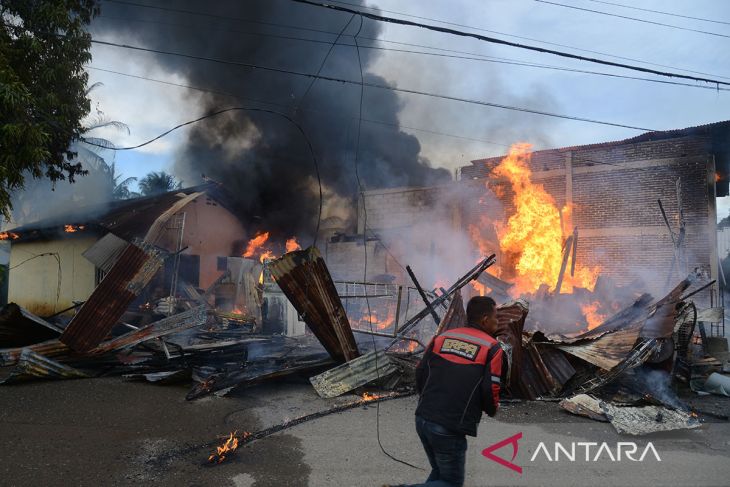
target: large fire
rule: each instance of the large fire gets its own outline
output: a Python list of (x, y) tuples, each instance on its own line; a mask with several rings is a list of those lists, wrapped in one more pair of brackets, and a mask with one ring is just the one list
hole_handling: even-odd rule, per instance
[(595, 301), (587, 305), (582, 306), (581, 309), (585, 317), (589, 330), (595, 328), (604, 322), (608, 316), (605, 314), (599, 312), (601, 305), (600, 301)]
[[(519, 143), (511, 147), (509, 153), (493, 171), (493, 175), (504, 178), (511, 186), (513, 211), (506, 222), (493, 222), (498, 238), (504, 261), (514, 267), (514, 275), (508, 279), (515, 284), (510, 291), (514, 297), (534, 293), (543, 284), (548, 285), (550, 292), (555, 290), (563, 261), (564, 243), (572, 231), (570, 220), (571, 209), (565, 206), (561, 213), (554, 199), (542, 186), (533, 182), (529, 165), (531, 154), (531, 144)], [(588, 268), (577, 263), (572, 277), (569, 268), (564, 274), (561, 292), (571, 293), (574, 287), (580, 287), (592, 290), (601, 268)], [(469, 229), (472, 238), (480, 248), (485, 245), (478, 227)]]
[[(270, 233), (268, 232), (258, 232), (248, 243), (246, 249), (243, 255), (244, 258), (248, 258), (257, 257), (262, 263), (266, 260), (274, 259), (278, 257), (277, 253), (271, 249), (272, 246), (280, 249), (282, 245), (270, 245), (273, 243), (269, 241)], [(292, 237), (287, 240), (284, 246), (287, 252), (301, 249), (296, 237)]]

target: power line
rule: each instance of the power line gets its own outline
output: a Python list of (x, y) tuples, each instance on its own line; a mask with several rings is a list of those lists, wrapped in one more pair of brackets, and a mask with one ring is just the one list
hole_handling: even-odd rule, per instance
[(290, 0), (294, 2), (351, 13), (358, 13), (373, 20), (407, 26), (416, 27), (457, 36), (474, 38), (481, 41), (514, 47), (589, 62), (628, 69), (670, 77), (674, 77), (730, 86), (730, 83), (711, 79), (694, 77), (677, 73), (672, 73), (631, 65), (571, 54), (566, 52), (511, 42), (506, 40), (463, 31), (426, 24), (372, 14), (358, 10), (329, 4), (319, 3), (308, 0)]
[[(544, 69), (615, 78), (633, 80), (711, 90), (728, 91), (728, 89), (710, 86), (658, 79), (639, 77), (603, 72), (586, 70), (550, 65), (529, 62), (516, 59), (496, 57), (463, 51), (453, 50), (418, 44), (414, 44), (366, 37), (365, 39), (380, 42), (392, 43), (462, 54), (468, 54), (465, 56), (403, 49), (399, 49), (370, 45), (360, 45), (360, 49), (366, 49), (387, 51), (466, 60)], [(255, 32), (249, 32), (232, 29), (224, 29), (232, 32), (247, 35), (330, 45), (330, 51), (334, 45), (331, 41), (322, 40)], [(150, 23), (173, 26), (197, 28), (198, 26), (142, 19), (128, 19), (105, 16), (106, 19)], [(355, 45), (346, 42), (342, 42), (338, 45), (355, 47)]]
[(676, 29), (709, 35), (727, 38), (730, 38), (730, 35), (728, 35), (712, 32), (688, 28), (680, 26), (632, 17), (601, 11), (570, 5), (544, 0), (534, 0), (535, 2), (577, 10), (592, 13), (619, 18), (655, 25), (667, 27)]
[(319, 205), (318, 218), (312, 246), (316, 244), (322, 217), (323, 205), (323, 194), (321, 178), (318, 162), (312, 145), (304, 130), (294, 119), (283, 113), (268, 109), (261, 108), (241, 107), (231, 107), (212, 112), (198, 118), (182, 123), (143, 143), (134, 146), (118, 148), (100, 144), (87, 140), (82, 137), (80, 140), (89, 145), (115, 151), (123, 151), (136, 149), (148, 145), (178, 129), (226, 113), (234, 111), (259, 112), (267, 113), (279, 116), (291, 123), (299, 132), (302, 136), (309, 150), (314, 166), (319, 189)]
[(401, 88), (369, 82), (360, 82), (327, 76), (316, 76), (312, 74), (279, 68), (270, 67), (241, 62), (210, 58), (206, 57), (127, 45), (92, 39), (92, 43), (158, 54), (169, 55), (192, 59), (250, 68), (310, 78), (315, 76), (319, 79), (346, 84), (359, 85), (392, 91), (419, 95), (478, 105), (552, 117), (631, 129), (643, 131), (655, 131), (651, 129), (618, 123), (608, 122), (582, 117), (560, 114), (539, 110), (496, 103), (438, 94), (417, 90)]
[(617, 3), (610, 2), (601, 0), (586, 0), (592, 2), (597, 3), (621, 7), (624, 8), (642, 11), (664, 15), (707, 22), (722, 24), (726, 25), (730, 25), (730, 22), (715, 20), (704, 18), (690, 16), (674, 13), (643, 8)]
[[(705, 72), (676, 67), (668, 65), (588, 49), (522, 36), (446, 21), (388, 10), (383, 10), (372, 7), (361, 6), (340, 1), (333, 2), (370, 10), (388, 12), (407, 17), (423, 19), (445, 24), (467, 28), (478, 31), (491, 33), (513, 38), (532, 41), (554, 46), (571, 49), (582, 52), (586, 52), (639, 63), (718, 78), (730, 79), (730, 76), (723, 76)], [(125, 5), (186, 14), (190, 15), (207, 17), (229, 21), (234, 21), (279, 27), (295, 30), (302, 30), (335, 36), (338, 33), (325, 30), (309, 28), (285, 24), (217, 15), (198, 11), (178, 9), (117, 0), (103, 0), (105, 1)], [(360, 37), (364, 39), (377, 40), (372, 38)], [(149, 21), (164, 24), (159, 21)]]
[(556, 43), (530, 37), (516, 35), (498, 31), (491, 30), (463, 24), (409, 14), (390, 10), (386, 10), (375, 7), (367, 7), (341, 1), (331, 1), (334, 3), (371, 10), (378, 12), (388, 12), (406, 17), (422, 19), (444, 24), (466, 28), (477, 31), (501, 35), (512, 38), (527, 40), (544, 44), (571, 49), (582, 52), (586, 52), (639, 63), (682, 71), (727, 79), (730, 79), (730, 76), (722, 76), (700, 71), (691, 70), (652, 62), (634, 58), (626, 57), (564, 44)]
[[(147, 81), (178, 87), (201, 92), (227, 96), (235, 100), (252, 102), (279, 107), (286, 109), (291, 109), (290, 105), (271, 101), (237, 95), (229, 92), (204, 88), (141, 76), (93, 66), (86, 66), (86, 69), (94, 70)], [(437, 135), (482, 143), (504, 147), (510, 147), (510, 145), (487, 140), (428, 129), (406, 125), (363, 118), (362, 121), (368, 123), (401, 129), (405, 129)], [(357, 117), (350, 117), (337, 113), (330, 113), (320, 110), (310, 108), (304, 109), (299, 109), (304, 112), (321, 113), (330, 116), (355, 119)]]

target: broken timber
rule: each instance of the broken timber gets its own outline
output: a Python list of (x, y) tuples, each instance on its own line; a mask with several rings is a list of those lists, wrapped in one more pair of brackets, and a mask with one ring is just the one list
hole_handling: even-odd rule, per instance
[(350, 324), (331, 276), (325, 263), (316, 247), (310, 247), (306, 249), (288, 253), (269, 264), (271, 275), (306, 323), (331, 356), (338, 362), (345, 362), (358, 357), (359, 353)]

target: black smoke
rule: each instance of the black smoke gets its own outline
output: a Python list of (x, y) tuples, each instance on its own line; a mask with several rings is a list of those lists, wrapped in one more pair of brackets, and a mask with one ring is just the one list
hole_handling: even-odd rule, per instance
[[(102, 2), (102, 13), (92, 27), (92, 34), (100, 38), (113, 38), (150, 48), (316, 74), (337, 34), (348, 24), (337, 46), (332, 49), (321, 74), (360, 82), (361, 72), (352, 35), (376, 39), (381, 25), (349, 14), (278, 0), (200, 2), (191, 0), (157, 3), (147, 3), (173, 9), (206, 12), (207, 16), (107, 2)], [(180, 149), (175, 168), (176, 175), (190, 185), (202, 181), (203, 175), (221, 183), (235, 198), (235, 209), (243, 219), (249, 219), (280, 236), (312, 236), (319, 204), (313, 163), (306, 144), (298, 130), (283, 118), (269, 113), (231, 112), (193, 126), (185, 146)], [(202, 106), (191, 110), (191, 119), (202, 113), (232, 106), (259, 107), (286, 113), (300, 124), (313, 146), (324, 186), (350, 203), (355, 201), (357, 193), (354, 165), (361, 92), (358, 85), (319, 80), (309, 89), (311, 78), (157, 54), (154, 60), (166, 69), (184, 76), (190, 85), (226, 94), (203, 93)], [(421, 156), (419, 140), (397, 129), (401, 101), (393, 91), (366, 87), (362, 100), (362, 117), (392, 125), (361, 123), (358, 158), (362, 185), (366, 188), (427, 185), (450, 178), (447, 170), (434, 168)], [(365, 80), (387, 86), (387, 81), (368, 72), (378, 54), (376, 50), (360, 49), (360, 58)], [(292, 37), (309, 39), (316, 42), (295, 41)], [(289, 29), (281, 25), (301, 27), (308, 30)]]

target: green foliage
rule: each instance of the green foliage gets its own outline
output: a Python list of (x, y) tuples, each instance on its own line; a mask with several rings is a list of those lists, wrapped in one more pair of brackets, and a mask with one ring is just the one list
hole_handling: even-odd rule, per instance
[(99, 11), (96, 0), (1, 0), (0, 10), (0, 209), (5, 217), (10, 218), (10, 192), (23, 187), (26, 175), (36, 178), (46, 177), (53, 181), (68, 179), (72, 183), (76, 175), (82, 175), (86, 172), (81, 163), (73, 160), (75, 154), (71, 149), (72, 144), (78, 140), (83, 129), (81, 122), (91, 109), (86, 90), (88, 76), (82, 67), (91, 60), (90, 47), (91, 36), (83, 29)]
[(182, 188), (182, 182), (177, 182), (173, 176), (163, 171), (159, 172), (151, 172), (139, 181), (139, 187), (142, 195), (146, 196), (158, 194)]

